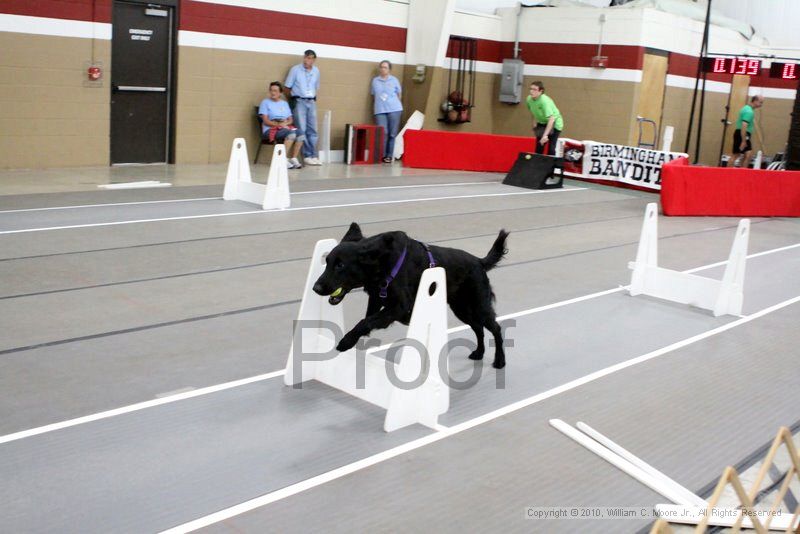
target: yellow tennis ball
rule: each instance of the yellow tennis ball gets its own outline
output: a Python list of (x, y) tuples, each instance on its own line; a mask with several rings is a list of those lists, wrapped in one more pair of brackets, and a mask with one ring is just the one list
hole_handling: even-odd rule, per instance
[(340, 295), (342, 293), (343, 289), (341, 287), (337, 289), (331, 294), (331, 296), (336, 297)]

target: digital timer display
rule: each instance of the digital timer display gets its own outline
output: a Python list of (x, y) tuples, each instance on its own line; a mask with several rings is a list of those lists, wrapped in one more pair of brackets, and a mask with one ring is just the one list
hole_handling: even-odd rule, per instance
[(761, 61), (757, 59), (745, 58), (729, 58), (705, 58), (704, 65), (704, 71), (708, 73), (717, 73), (756, 76), (760, 74), (761, 66)]
[(770, 78), (778, 78), (788, 80), (798, 80), (798, 76), (800, 75), (800, 65), (793, 63), (779, 63), (773, 62), (770, 68)]

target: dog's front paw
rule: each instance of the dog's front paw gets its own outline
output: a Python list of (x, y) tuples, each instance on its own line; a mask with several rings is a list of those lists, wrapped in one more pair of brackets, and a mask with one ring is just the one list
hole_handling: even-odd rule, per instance
[(495, 369), (500, 369), (504, 368), (506, 363), (504, 358), (500, 359), (501, 358), (495, 358), (492, 365)]
[(344, 352), (349, 350), (353, 348), (357, 344), (359, 337), (351, 333), (348, 333), (343, 337), (337, 345), (336, 349), (340, 352)]

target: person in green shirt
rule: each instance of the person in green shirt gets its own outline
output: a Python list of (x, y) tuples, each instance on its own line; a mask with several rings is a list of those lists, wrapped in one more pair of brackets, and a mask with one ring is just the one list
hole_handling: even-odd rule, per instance
[(541, 81), (533, 81), (530, 87), (530, 93), (526, 100), (527, 106), (533, 117), (533, 129), (536, 140), (535, 153), (544, 153), (544, 148), (547, 144), (547, 155), (555, 155), (556, 142), (563, 128), (563, 119), (552, 98), (544, 94), (546, 89)]
[(742, 165), (742, 159), (744, 159), (743, 167), (748, 169), (752, 154), (751, 136), (753, 128), (754, 116), (754, 110), (759, 108), (763, 105), (764, 99), (762, 96), (756, 95), (750, 99), (750, 103), (743, 106), (739, 112), (734, 133), (733, 149), (733, 153), (736, 158), (733, 166), (738, 167)]

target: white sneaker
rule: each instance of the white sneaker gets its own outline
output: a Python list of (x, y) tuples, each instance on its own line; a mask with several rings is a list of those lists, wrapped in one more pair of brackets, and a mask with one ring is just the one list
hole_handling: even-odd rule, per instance
[(322, 165), (321, 161), (316, 157), (308, 157), (303, 159), (307, 165), (319, 166)]
[(291, 169), (298, 169), (302, 168), (302, 165), (297, 158), (290, 158), (288, 161), (288, 168)]

